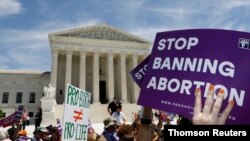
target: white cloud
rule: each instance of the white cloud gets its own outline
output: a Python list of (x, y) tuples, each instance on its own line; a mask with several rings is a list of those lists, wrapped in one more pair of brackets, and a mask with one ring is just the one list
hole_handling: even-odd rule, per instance
[(185, 25), (181, 26), (162, 26), (158, 27), (154, 26), (150, 27), (140, 27), (133, 29), (132, 29), (129, 31), (127, 31), (133, 34), (148, 40), (152, 42), (153, 43), (155, 39), (155, 37), (158, 32), (162, 32), (174, 30), (184, 29), (188, 29), (189, 27)]
[(223, 28), (226, 29), (232, 29), (235, 24), (236, 24), (237, 20), (232, 20), (234, 21), (231, 21), (227, 23), (226, 22), (226, 26), (225, 24)]
[[(27, 50), (29, 49), (23, 50), (19, 48), (15, 48), (17, 49), (13, 49), (9, 51), (9, 53), (10, 57), (16, 61), (16, 62), (26, 66), (29, 65), (34, 65), (40, 62), (38, 61), (42, 59), (42, 57), (40, 56), (44, 56), (44, 54), (42, 53), (43, 55), (39, 55), (39, 53), (37, 52), (34, 53), (32, 50)], [(45, 56), (49, 56), (47, 55), (45, 55)], [(46, 50), (48, 50), (47, 48)]]
[[(162, 16), (162, 19), (157, 22), (165, 23), (170, 27), (176, 27), (180, 29), (187, 28), (218, 28), (236, 30), (247, 30), (247, 24), (243, 21), (243, 17), (237, 11), (241, 10), (246, 19), (246, 13), (250, 6), (250, 1), (242, 0), (224, 0), (216, 1), (218, 0), (204, 1), (196, 1), (187, 1), (180, 3), (176, 3), (172, 5), (165, 5), (163, 4), (153, 8), (151, 7), (145, 7), (145, 9), (156, 13)], [(171, 30), (174, 28), (170, 28)]]
[(46, 41), (48, 36), (48, 35), (47, 31), (41, 30), (42, 29), (27, 30), (23, 30), (9, 29), (5, 29), (2, 32), (1, 36), (0, 34), (0, 41), (5, 42), (12, 42), (29, 41), (35, 41), (39, 40), (42, 41)]
[(242, 25), (238, 26), (236, 30), (241, 31), (246, 31), (247, 30), (247, 26), (245, 25)]
[(152, 42), (154, 41), (157, 31), (158, 32), (166, 31), (170, 29), (169, 27), (138, 27), (140, 28), (133, 29), (130, 31), (128, 32), (131, 32), (133, 34), (148, 40)]
[[(127, 28), (127, 31), (146, 39), (153, 43), (157, 32), (191, 28), (214, 28), (233, 29), (245, 31), (248, 27), (247, 24), (241, 22), (240, 17), (235, 18), (235, 16), (232, 12), (234, 8), (244, 7), (250, 7), (250, 1), (238, 0), (226, 0), (207, 2), (209, 1), (199, 1), (193, 2), (187, 1), (167, 6), (163, 4), (154, 8), (150, 5), (149, 6), (145, 5), (144, 1), (137, 1), (135, 4), (132, 0), (127, 2), (117, 3), (111, 2), (115, 8), (112, 8), (116, 14), (114, 14), (113, 20), (117, 22), (116, 25), (120, 23), (120, 28)], [(11, 68), (11, 61), (16, 61), (17, 69), (31, 68), (43, 70), (47, 70), (51, 67), (50, 60), (50, 51), (48, 37), (48, 33), (92, 25), (104, 22), (102, 21), (111, 22), (113, 21), (108, 19), (89, 19), (88, 14), (84, 14), (76, 14), (73, 20), (65, 18), (64, 21), (57, 17), (53, 17), (53, 13), (49, 19), (56, 19), (44, 22), (40, 20), (40, 24), (29, 29), (2, 29), (0, 35), (1, 49), (6, 50), (7, 53), (0, 57), (1, 58), (7, 58), (4, 60), (0, 60), (0, 68)], [(15, 0), (0, 0), (0, 17), (12, 14), (19, 13), (22, 9), (21, 4)], [(160, 15), (163, 17), (158, 20), (156, 24), (152, 23), (149, 19), (141, 20), (139, 12), (142, 8), (145, 10), (149, 10), (152, 15), (145, 16), (147, 17), (154, 16), (154, 14)], [(43, 13), (48, 7), (47, 3), (43, 3), (41, 13)], [(139, 26), (135, 26), (139, 23)]]
[(157, 8), (151, 9), (153, 8), (148, 8), (147, 10), (156, 12), (161, 13), (161, 15), (165, 16), (166, 15), (177, 21), (181, 21), (185, 19), (187, 17), (194, 14), (198, 13), (199, 11), (198, 9), (190, 7), (166, 7), (162, 8)]
[(81, 21), (74, 23), (58, 21), (52, 21), (40, 24), (42, 25), (35, 29), (26, 30), (8, 29), (3, 30), (0, 36), (0, 41), (6, 45), (2, 46), (6, 53), (4, 56), (0, 56), (0, 58), (7, 58), (0, 60), (0, 69), (9, 69), (9, 68), (13, 69), (13, 64), (15, 64), (15, 69), (24, 69), (46, 70), (50, 70), (51, 65), (50, 54), (50, 50), (48, 38), (48, 33), (65, 30), (69, 28), (83, 27), (96, 24), (100, 21), (98, 20), (85, 21), (85, 22)]
[(17, 14), (21, 12), (22, 11), (22, 7), (21, 3), (16, 0), (0, 0), (0, 17), (8, 16), (9, 15), (13, 14)]
[(70, 28), (70, 29), (72, 28), (83, 27), (91, 25), (94, 25), (101, 22), (101, 20), (95, 19), (88, 20), (80, 18), (78, 18), (78, 20), (74, 22), (69, 22), (57, 20), (53, 21), (49, 21), (41, 24), (40, 28), (38, 28), (44, 30), (48, 33), (47, 34), (51, 32), (54, 32), (60, 30), (60, 31), (62, 30), (66, 30)]
[[(131, 0), (127, 1), (117, 1), (117, 5), (113, 5), (116, 6), (117, 15), (116, 17), (118, 20), (127, 24), (127, 26), (132, 25), (134, 25), (136, 23), (138, 12), (140, 12), (139, 10), (143, 5), (146, 2), (143, 0)], [(127, 20), (124, 20), (125, 19)]]
[(228, 9), (232, 9), (238, 7), (250, 7), (250, 1), (244, 0), (228, 0), (230, 1), (226, 0), (228, 1), (223, 1), (221, 4), (222, 7), (226, 7)]
[(92, 20), (90, 21), (73, 23), (69, 23), (60, 21), (51, 21), (44, 23), (41, 24), (41, 26), (39, 26), (39, 28), (27, 30), (15, 29), (4, 29), (0, 35), (0, 41), (3, 42), (11, 43), (16, 42), (25, 42), (28, 44), (26, 45), (36, 42), (44, 42), (48, 43), (48, 33), (58, 31), (65, 30), (68, 28), (84, 27), (86, 26), (93, 25), (98, 23), (98, 20)]
[(9, 65), (7, 65), (11, 62), (10, 61), (5, 55), (1, 55), (0, 53), (0, 59), (1, 57), (0, 62), (0, 69), (8, 69), (9, 67)]

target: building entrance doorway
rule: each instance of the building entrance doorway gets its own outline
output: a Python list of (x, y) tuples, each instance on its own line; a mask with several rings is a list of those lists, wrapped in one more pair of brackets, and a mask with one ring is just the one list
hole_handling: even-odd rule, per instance
[(102, 104), (106, 104), (107, 103), (106, 92), (106, 81), (100, 81), (99, 86), (99, 100), (101, 103)]

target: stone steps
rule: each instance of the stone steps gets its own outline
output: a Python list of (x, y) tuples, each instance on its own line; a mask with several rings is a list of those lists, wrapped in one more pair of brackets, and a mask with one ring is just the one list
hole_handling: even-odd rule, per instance
[[(108, 104), (105, 104), (95, 103), (90, 105), (90, 118), (92, 123), (102, 123), (105, 118), (110, 116), (107, 111)], [(62, 104), (58, 104), (55, 109), (55, 118), (48, 118), (44, 117), (42, 123), (44, 125), (56, 124), (56, 118), (59, 118), (61, 122), (63, 121), (64, 107), (64, 105)], [(138, 112), (140, 110), (140, 106), (135, 104), (131, 104), (125, 103), (124, 102), (122, 111), (124, 112), (127, 117), (127, 121), (130, 122), (131, 120), (131, 116), (132, 112)]]

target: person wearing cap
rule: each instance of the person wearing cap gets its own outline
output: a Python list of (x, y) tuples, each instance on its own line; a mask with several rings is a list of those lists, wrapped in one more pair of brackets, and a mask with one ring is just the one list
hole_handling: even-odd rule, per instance
[(18, 132), (18, 136), (27, 136), (27, 131), (25, 130), (21, 130)]
[(27, 131), (25, 130), (20, 130), (18, 133), (17, 141), (31, 141), (29, 137), (27, 137)]
[(37, 127), (37, 129), (35, 129), (34, 133), (33, 131), (34, 137), (33, 136), (32, 141), (43, 141), (44, 139), (48, 134), (48, 130), (44, 127)]
[(109, 117), (105, 119), (104, 118), (103, 124), (104, 122), (104, 130), (102, 134), (106, 139), (108, 141), (115, 141), (119, 140), (119, 139), (116, 134), (116, 124), (115, 120)]

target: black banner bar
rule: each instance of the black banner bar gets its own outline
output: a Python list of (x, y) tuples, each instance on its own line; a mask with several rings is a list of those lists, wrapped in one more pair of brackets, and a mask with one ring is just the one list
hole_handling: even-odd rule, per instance
[(203, 139), (209, 137), (216, 138), (220, 137), (220, 139), (227, 137), (235, 137), (240, 138), (238, 137), (245, 138), (250, 137), (250, 125), (190, 125), (186, 126), (178, 125), (165, 125), (164, 128), (164, 140), (169, 141), (176, 141), (178, 138), (183, 137), (187, 137), (190, 139), (192, 138), (190, 137), (197, 139)]

